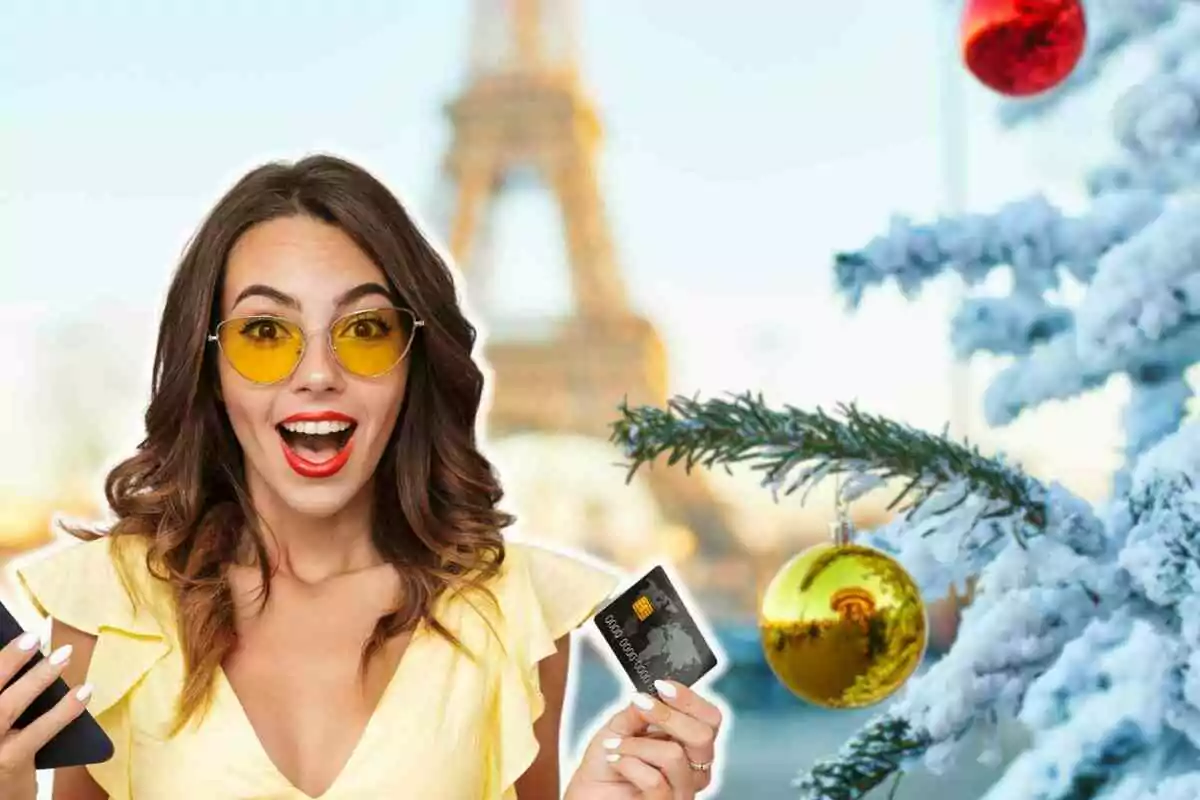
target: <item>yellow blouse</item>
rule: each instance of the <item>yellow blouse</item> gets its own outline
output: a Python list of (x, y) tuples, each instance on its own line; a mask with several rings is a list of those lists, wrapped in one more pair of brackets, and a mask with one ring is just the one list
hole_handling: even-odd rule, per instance
[[(443, 601), (435, 614), (479, 659), (475, 661), (423, 625), (416, 631), (361, 738), (339, 776), (319, 800), (418, 798), (425, 800), (514, 800), (514, 782), (532, 764), (539, 747), (532, 725), (544, 710), (536, 663), (554, 652), (554, 641), (587, 620), (617, 586), (618, 576), (581, 560), (530, 544), (507, 542), (507, 559), (490, 586), (498, 602), (499, 614), (489, 604), (460, 597)], [(95, 690), (88, 708), (115, 743), (115, 757), (87, 769), (114, 800), (314, 800), (289, 783), (266, 755), (225, 675), (219, 670), (213, 703), (201, 726), (189, 726), (171, 739), (167, 734), (184, 672), (170, 593), (145, 570), (145, 542), (137, 539), (119, 551), (129, 559), (131, 576), (145, 602), (135, 606), (113, 563), (118, 551), (104, 538), (63, 548), (15, 570), (20, 584), (39, 612), (99, 637), (87, 674)]]

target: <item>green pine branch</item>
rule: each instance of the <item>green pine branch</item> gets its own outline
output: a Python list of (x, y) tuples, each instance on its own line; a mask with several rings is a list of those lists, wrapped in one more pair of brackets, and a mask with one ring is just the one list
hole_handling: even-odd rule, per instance
[(904, 762), (918, 757), (929, 747), (928, 737), (914, 732), (906, 720), (886, 714), (871, 721), (845, 744), (836, 758), (819, 762), (794, 782), (793, 786), (798, 789), (802, 800), (858, 800), (892, 776), (900, 774)]
[(765, 472), (766, 483), (784, 486), (788, 495), (803, 485), (837, 473), (870, 474), (882, 479), (905, 478), (909, 482), (888, 508), (896, 508), (906, 497), (911, 499), (909, 510), (917, 508), (937, 490), (958, 479), (966, 479), (976, 493), (1002, 503), (1004, 507), (988, 516), (1006, 516), (1020, 512), (1037, 530), (1045, 526), (1045, 510), (1035, 481), (997, 458), (984, 457), (977, 448), (861, 411), (853, 404), (838, 404), (839, 419), (819, 409), (811, 412), (785, 406), (782, 411), (769, 409), (761, 396), (746, 394), (702, 401), (680, 396), (671, 399), (666, 408), (618, 406), (622, 417), (613, 424), (611, 440), (622, 447), (630, 461), (628, 479), (642, 466), (666, 454), (668, 465), (683, 462), (689, 473), (697, 464), (709, 468), (745, 463)]

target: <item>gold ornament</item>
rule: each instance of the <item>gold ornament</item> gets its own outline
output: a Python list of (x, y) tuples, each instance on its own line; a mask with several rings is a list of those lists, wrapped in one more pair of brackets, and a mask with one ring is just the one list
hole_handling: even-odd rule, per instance
[(788, 561), (771, 580), (761, 603), (759, 626), (766, 660), (780, 681), (803, 700), (828, 708), (857, 708), (872, 705), (889, 697), (905, 683), (922, 661), (928, 639), (926, 612), (916, 583), (898, 562), (879, 550), (851, 543), (852, 527), (840, 503), (832, 542), (810, 547)]

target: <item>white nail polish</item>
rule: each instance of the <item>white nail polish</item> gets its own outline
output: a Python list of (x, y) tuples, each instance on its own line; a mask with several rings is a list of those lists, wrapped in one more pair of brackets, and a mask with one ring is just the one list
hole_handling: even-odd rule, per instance
[(38, 645), (39, 639), (38, 634), (31, 632), (25, 632), (18, 640), (17, 646), (21, 651), (28, 652), (34, 649)]
[(61, 665), (69, 659), (73, 649), (71, 645), (64, 645), (49, 655), (49, 661), (52, 665), (57, 666)]
[(621, 742), (621, 738), (610, 738), (604, 740), (602, 744), (604, 748), (611, 750), (615, 749), (620, 746)]
[(648, 711), (654, 709), (654, 701), (649, 696), (642, 693), (636, 693), (632, 700), (633, 704), (642, 709)]
[(94, 689), (90, 683), (85, 683), (76, 690), (75, 695), (80, 702), (85, 703), (89, 700)]
[(611, 753), (606, 756), (607, 761), (614, 762), (618, 761), (621, 757), (621, 755), (616, 753)]
[(677, 694), (677, 690), (675, 686), (662, 680), (654, 680), (654, 688), (663, 696), (669, 699), (675, 698)]

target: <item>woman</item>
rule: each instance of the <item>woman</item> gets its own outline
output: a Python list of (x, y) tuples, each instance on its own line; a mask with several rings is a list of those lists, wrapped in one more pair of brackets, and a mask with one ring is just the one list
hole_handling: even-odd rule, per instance
[[(19, 708), (59, 671), (114, 741), (117, 755), (108, 763), (56, 772), (55, 800), (151, 800), (417, 798), (422, 800), (533, 799), (559, 797), (558, 743), (571, 632), (616, 588), (613, 576), (577, 559), (504, 540), (500, 485), (474, 439), (483, 378), (471, 355), (476, 333), (459, 309), (450, 272), (393, 196), (369, 174), (337, 158), (320, 156), (254, 169), (220, 200), (185, 252), (168, 294), (158, 341), (145, 441), (107, 477), (107, 496), (118, 520), (108, 533), (76, 531), (86, 541), (22, 567), (17, 577), (39, 610), (52, 619), (53, 657), (0, 696), (0, 710)], [(641, 694), (600, 728), (567, 785), (567, 799), (689, 798), (708, 785), (720, 715), (714, 705), (683, 686), (660, 685), (658, 700)], [(84, 706), (71, 693), (40, 727), (0, 739), (0, 797), (32, 798), (32, 751)], [(30, 656), (15, 644), (0, 654), (0, 685)]]

